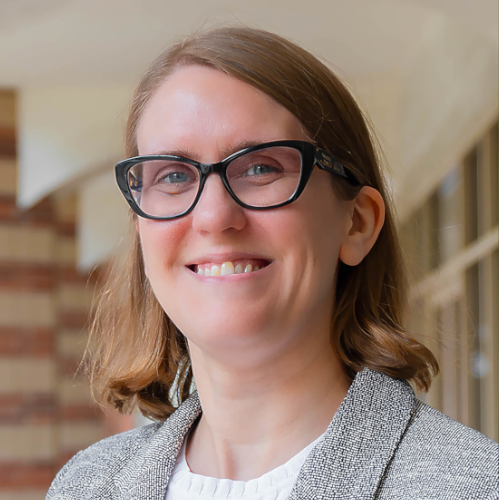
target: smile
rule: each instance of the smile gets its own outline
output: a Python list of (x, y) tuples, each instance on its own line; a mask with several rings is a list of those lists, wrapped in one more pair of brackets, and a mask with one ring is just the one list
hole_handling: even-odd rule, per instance
[(269, 265), (271, 263), (263, 259), (238, 259), (240, 260), (229, 261), (225, 261), (222, 263), (209, 263), (197, 264), (190, 266), (190, 269), (198, 275), (207, 276), (226, 276), (236, 274), (246, 274), (255, 272)]

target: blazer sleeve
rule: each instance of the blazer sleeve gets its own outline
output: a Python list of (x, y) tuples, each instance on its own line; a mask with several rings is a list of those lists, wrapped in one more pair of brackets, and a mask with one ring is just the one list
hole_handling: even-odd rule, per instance
[(69, 471), (80, 455), (83, 451), (80, 451), (69, 460), (58, 473), (52, 483), (47, 493), (46, 500), (67, 500), (68, 496), (64, 496), (64, 479)]
[(142, 447), (146, 445), (161, 425), (161, 423), (155, 423), (106, 438), (79, 452), (68, 461), (56, 476), (47, 493), (46, 500), (86, 500), (92, 498), (114, 498), (114, 477), (131, 460), (138, 454)]

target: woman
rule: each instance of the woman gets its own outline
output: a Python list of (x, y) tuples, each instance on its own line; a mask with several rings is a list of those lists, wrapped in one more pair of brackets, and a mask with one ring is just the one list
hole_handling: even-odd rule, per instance
[(438, 366), (433, 354), (401, 327), (405, 285), (394, 225), (371, 137), (355, 101), (335, 75), (308, 52), (271, 33), (247, 28), (224, 28), (195, 35), (167, 50), (155, 61), (138, 86), (131, 108), (127, 132), (127, 159), (116, 166), (118, 184), (133, 210), (134, 241), (127, 269), (115, 270), (96, 312), (91, 339), (97, 343), (91, 365), (93, 388), (103, 401), (124, 412), (136, 407), (160, 422), (109, 438), (77, 454), (59, 473), (48, 494), (48, 499), (199, 499), (204, 498), (291, 499), (497, 498), (499, 447), (484, 436), (452, 420), (417, 400), (408, 381), (426, 391)]

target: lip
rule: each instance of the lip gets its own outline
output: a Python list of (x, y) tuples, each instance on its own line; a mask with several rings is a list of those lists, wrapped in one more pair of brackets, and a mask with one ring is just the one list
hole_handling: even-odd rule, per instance
[(201, 265), (209, 263), (214, 264), (223, 264), (224, 262), (248, 259), (249, 260), (253, 259), (256, 260), (263, 260), (267, 262), (266, 267), (272, 263), (273, 259), (265, 255), (256, 253), (240, 252), (227, 252), (223, 253), (202, 254), (204, 255), (190, 259), (185, 266), (191, 270), (196, 265)]

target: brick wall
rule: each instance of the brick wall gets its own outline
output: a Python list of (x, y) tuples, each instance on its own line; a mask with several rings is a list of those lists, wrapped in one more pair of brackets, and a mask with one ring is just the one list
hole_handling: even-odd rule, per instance
[(89, 307), (96, 283), (95, 276), (77, 272), (75, 265), (76, 249), (75, 240), (76, 200), (74, 193), (61, 193), (44, 200), (32, 209), (22, 212), (16, 208), (15, 109), (15, 92), (0, 91), (0, 500), (42, 500), (57, 471), (74, 453), (108, 435), (131, 426), (131, 420), (117, 418), (113, 414), (106, 416), (91, 403), (89, 389), (85, 380), (74, 375), (85, 346)]

